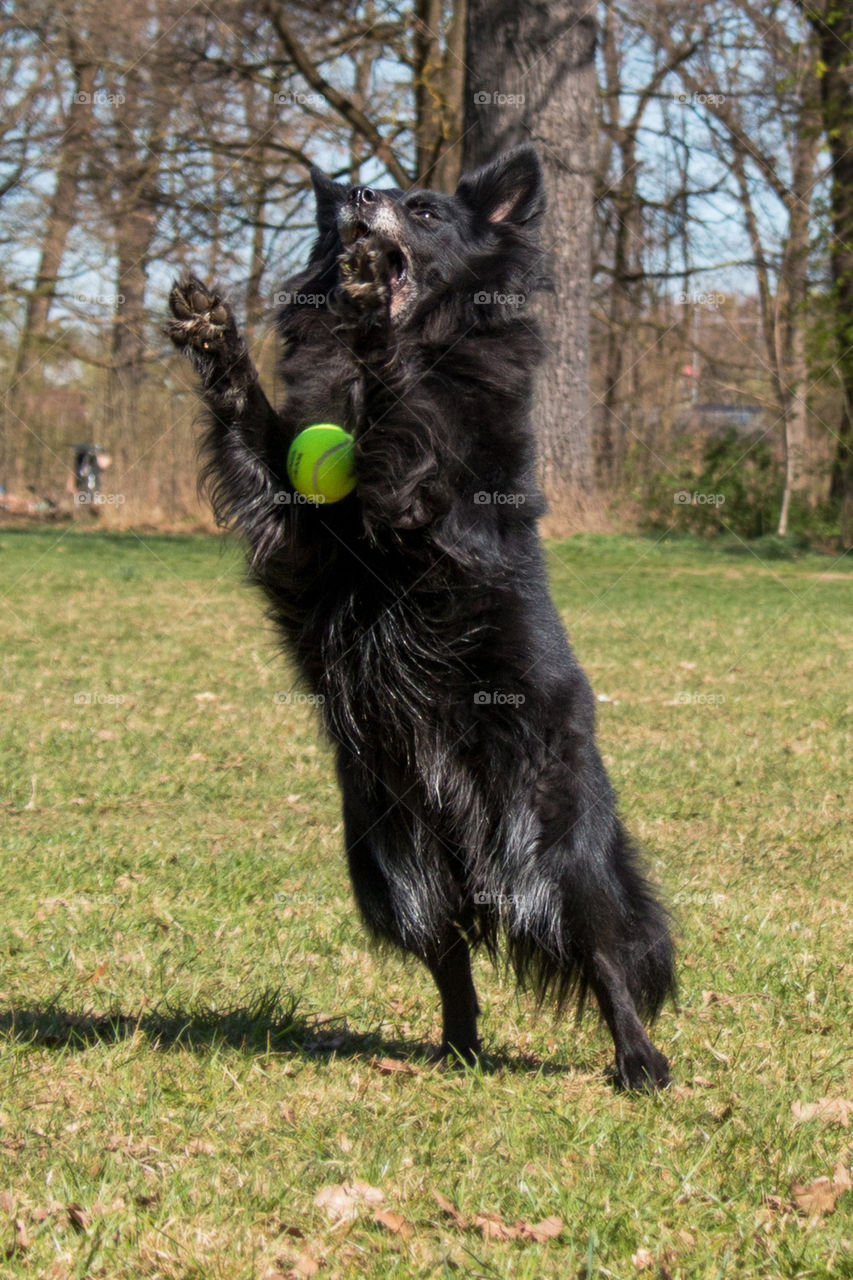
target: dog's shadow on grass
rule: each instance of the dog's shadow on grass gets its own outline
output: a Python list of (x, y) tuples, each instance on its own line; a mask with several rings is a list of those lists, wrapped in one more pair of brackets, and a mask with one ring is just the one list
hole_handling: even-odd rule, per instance
[[(363, 1033), (350, 1031), (344, 1018), (321, 1019), (299, 1014), (297, 1004), (287, 1004), (276, 994), (263, 994), (254, 1003), (222, 1009), (200, 1006), (188, 1010), (166, 1004), (130, 1015), (117, 1009), (104, 1013), (67, 1008), (57, 1001), (0, 1009), (0, 1042), (75, 1052), (99, 1045), (115, 1045), (142, 1037), (157, 1051), (188, 1050), (203, 1053), (227, 1046), (252, 1056), (291, 1055), (311, 1060), (331, 1062), (334, 1058), (360, 1059), (388, 1072), (436, 1068), (435, 1047), (418, 1040), (389, 1036), (384, 1029)], [(575, 1068), (570, 1064), (519, 1053), (485, 1052), (478, 1058), (477, 1069), (488, 1075), (499, 1071), (569, 1075)]]

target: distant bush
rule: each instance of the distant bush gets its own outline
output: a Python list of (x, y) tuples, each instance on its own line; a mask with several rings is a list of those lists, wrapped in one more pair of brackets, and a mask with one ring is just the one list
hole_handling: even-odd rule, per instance
[(748, 441), (732, 429), (708, 440), (699, 451), (688, 457), (680, 449), (670, 465), (652, 476), (640, 498), (645, 523), (652, 528), (672, 527), (708, 536), (728, 532), (746, 539), (759, 538), (774, 532), (777, 524), (784, 482), (783, 469), (765, 440)]

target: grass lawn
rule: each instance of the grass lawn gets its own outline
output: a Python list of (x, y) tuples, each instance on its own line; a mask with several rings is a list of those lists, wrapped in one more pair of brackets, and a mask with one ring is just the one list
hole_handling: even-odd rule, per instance
[(509, 1277), (520, 1279), (853, 1277), (853, 1123), (850, 776), (853, 565), (814, 555), (772, 561), (685, 541), (583, 536), (550, 546), (554, 593), (600, 701), (600, 741), (628, 818), (676, 915), (681, 1003), (661, 1016), (654, 1039), (671, 1058), (676, 1084), (661, 1096), (620, 1096), (607, 1082), (611, 1041), (590, 1014), (577, 1026), (536, 1011), (478, 958), (486, 1057), (476, 1069), (441, 1071), (423, 1052), (439, 1035), (437, 999), (426, 972), (396, 956), (371, 954), (350, 900), (331, 757), (277, 650), (255, 594), (242, 583), (240, 549), (225, 539), (54, 531), (0, 531), (3, 789), (2, 892), (0, 899), (0, 1274), (11, 1277), (70, 1278)]

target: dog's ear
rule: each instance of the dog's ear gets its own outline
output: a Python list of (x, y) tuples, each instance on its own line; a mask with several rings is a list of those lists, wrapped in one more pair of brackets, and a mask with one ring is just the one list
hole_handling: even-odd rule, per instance
[(312, 165), (309, 170), (316, 201), (316, 219), (318, 228), (321, 232), (332, 229), (336, 226), (338, 210), (346, 199), (348, 188), (330, 178), (319, 169)]
[(505, 153), (489, 164), (470, 174), (462, 175), (455, 194), (482, 220), (493, 224), (508, 223), (521, 225), (541, 218), (545, 207), (545, 197), (541, 166), (534, 147), (529, 144), (524, 144)]

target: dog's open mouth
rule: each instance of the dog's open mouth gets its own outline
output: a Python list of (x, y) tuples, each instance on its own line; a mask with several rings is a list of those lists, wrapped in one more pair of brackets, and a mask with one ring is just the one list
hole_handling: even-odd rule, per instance
[(390, 240), (388, 236), (371, 228), (361, 220), (343, 224), (340, 230), (342, 241), (347, 248), (361, 239), (372, 242), (384, 249), (389, 267), (389, 282), (392, 298), (392, 306), (394, 297), (406, 286), (408, 278), (408, 262), (405, 254), (399, 246)]

